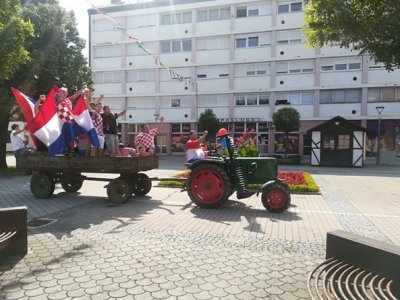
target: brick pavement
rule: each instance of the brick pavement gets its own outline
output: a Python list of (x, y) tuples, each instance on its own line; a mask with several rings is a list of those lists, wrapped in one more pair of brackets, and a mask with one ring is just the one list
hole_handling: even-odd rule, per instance
[[(326, 231), (344, 229), (400, 245), (400, 238), (397, 229), (400, 225), (399, 197), (400, 189), (397, 184), (400, 173), (396, 168), (384, 167), (366, 167), (362, 169), (301, 167), (311, 173), (321, 188), (321, 195), (292, 195), (292, 205), (288, 211), (282, 214), (268, 214), (262, 206), (260, 199), (254, 196), (240, 201), (233, 197), (223, 208), (216, 210), (201, 209), (192, 205), (187, 195), (176, 189), (154, 187), (146, 197), (134, 197), (125, 205), (114, 205), (107, 200), (104, 182), (86, 182), (78, 195), (70, 195), (57, 188), (54, 197), (42, 201), (32, 197), (29, 190), (29, 176), (0, 177), (0, 207), (27, 205), (30, 218), (43, 217), (59, 220), (58, 222), (45, 227), (29, 230), (29, 253), (23, 259), (0, 259), (0, 299), (308, 299), (306, 284), (308, 272), (324, 259)], [(179, 158), (161, 158), (159, 170), (147, 172), (150, 176), (168, 177), (183, 167)]]

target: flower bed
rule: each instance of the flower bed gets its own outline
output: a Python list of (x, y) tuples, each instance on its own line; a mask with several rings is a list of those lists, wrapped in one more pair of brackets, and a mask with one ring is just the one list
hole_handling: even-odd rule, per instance
[[(319, 192), (319, 188), (309, 173), (304, 172), (279, 171), (277, 177), (285, 181), (289, 186), (291, 192)], [(184, 187), (186, 183), (181, 181), (165, 180), (167, 181), (160, 181), (159, 186), (178, 187)], [(190, 169), (185, 171), (174, 175), (175, 178), (187, 178), (190, 173)], [(247, 188), (258, 190), (262, 186), (259, 184), (251, 184)]]

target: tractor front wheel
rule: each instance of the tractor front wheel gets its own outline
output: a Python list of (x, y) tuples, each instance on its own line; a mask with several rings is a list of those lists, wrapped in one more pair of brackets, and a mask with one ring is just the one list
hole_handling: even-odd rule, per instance
[(217, 208), (223, 205), (228, 199), (231, 193), (232, 189), (230, 178), (225, 170), (218, 166), (213, 164), (209, 164), (202, 164), (192, 170), (188, 179), (187, 187), (187, 191), (190, 198), (197, 206), (204, 208)]
[(288, 209), (291, 200), (289, 190), (283, 186), (278, 184), (275, 184), (268, 187), (263, 191), (261, 199), (264, 207), (270, 212), (275, 213), (280, 213)]

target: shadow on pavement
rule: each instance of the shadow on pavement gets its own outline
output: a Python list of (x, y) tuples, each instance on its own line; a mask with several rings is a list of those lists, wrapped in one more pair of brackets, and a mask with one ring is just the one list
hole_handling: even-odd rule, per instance
[[(158, 208), (162, 205), (162, 201), (152, 199), (148, 196), (137, 197), (135, 196), (131, 197), (127, 203), (121, 204), (112, 203), (107, 197), (81, 196), (79, 197), (80, 201), (85, 201), (83, 204), (68, 208), (46, 216), (46, 218), (57, 219), (58, 222), (45, 227), (41, 227), (36, 229), (30, 229), (28, 234), (33, 235), (39, 233), (49, 233), (59, 239), (66, 237), (72, 237), (75, 230), (87, 229), (96, 230), (94, 227), (101, 224), (101, 234), (108, 234), (115, 233), (121, 229), (143, 219), (146, 215), (151, 213), (154, 209)], [(174, 213), (168, 210), (169, 215)], [(164, 206), (162, 209), (167, 210)]]
[(247, 221), (248, 225), (242, 229), (257, 233), (264, 233), (264, 230), (261, 226), (256, 220), (268, 219), (272, 222), (284, 221), (289, 222), (302, 220), (297, 213), (288, 210), (282, 213), (270, 213), (266, 210), (261, 208), (256, 208), (249, 206), (242, 202), (235, 200), (228, 200), (222, 208), (218, 209), (206, 209), (198, 207), (192, 207), (191, 212), (195, 218), (198, 218), (214, 222), (222, 223), (226, 225), (231, 225), (233, 223), (241, 223), (243, 217)]

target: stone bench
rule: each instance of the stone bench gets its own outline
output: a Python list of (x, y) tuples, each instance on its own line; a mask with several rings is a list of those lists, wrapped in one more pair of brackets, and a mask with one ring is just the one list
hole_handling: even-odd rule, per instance
[(400, 299), (400, 247), (347, 232), (338, 230), (327, 233), (326, 260), (315, 268), (309, 275), (308, 280), (308, 289), (311, 299), (388, 299), (393, 300)]
[(0, 256), (8, 256), (27, 255), (27, 207), (12, 207), (10, 208), (0, 208)]

